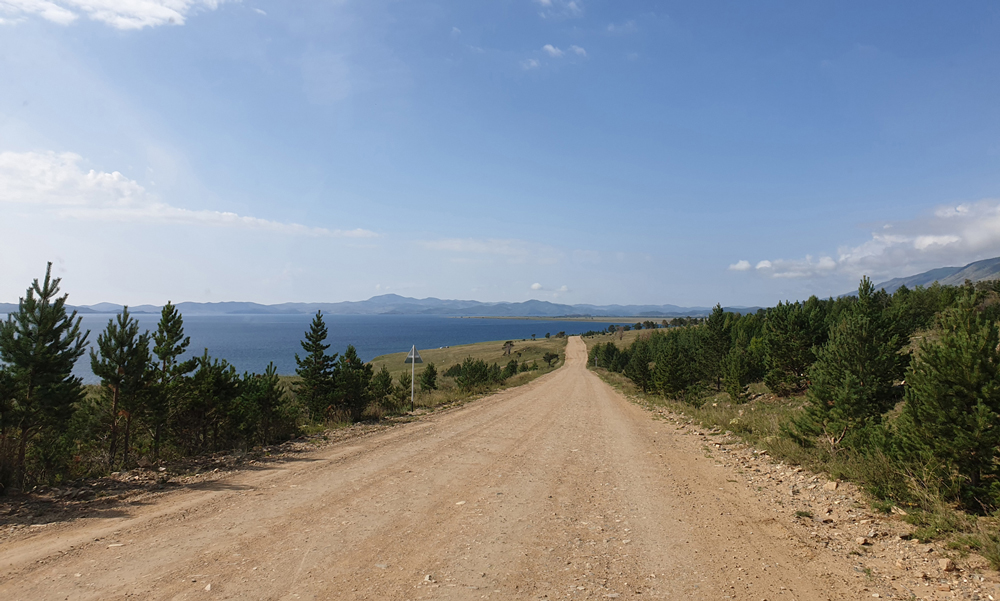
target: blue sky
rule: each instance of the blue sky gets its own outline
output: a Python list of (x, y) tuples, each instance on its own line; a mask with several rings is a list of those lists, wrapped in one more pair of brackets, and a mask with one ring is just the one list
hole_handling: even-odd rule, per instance
[(50, 259), (73, 303), (245, 300), (261, 302), (358, 300), (382, 293), (491, 301), (535, 298), (570, 303), (760, 304), (847, 292), (864, 273), (879, 280), (1000, 255), (1000, 7), (995, 3), (849, 2), (603, 2), (595, 0), (422, 1), (0, 0), (0, 299), (14, 301)]

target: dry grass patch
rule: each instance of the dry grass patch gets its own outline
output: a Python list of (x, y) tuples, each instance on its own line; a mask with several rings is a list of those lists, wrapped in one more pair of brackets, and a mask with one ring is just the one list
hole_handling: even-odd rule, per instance
[[(451, 366), (462, 363), (467, 358), (479, 359), (490, 365), (495, 363), (502, 368), (514, 358), (520, 364), (526, 363), (537, 365), (537, 370), (519, 373), (507, 379), (501, 388), (507, 388), (522, 385), (561, 366), (565, 360), (566, 337), (558, 338), (521, 339), (510, 341), (514, 344), (507, 355), (504, 346), (506, 341), (493, 341), (431, 349), (417, 349), (424, 363), (417, 364), (415, 369), (416, 389), (415, 405), (419, 407), (433, 407), (473, 398), (478, 395), (459, 390), (454, 378), (444, 376), (444, 372)], [(371, 363), (376, 372), (384, 365), (396, 382), (403, 373), (409, 376), (411, 365), (403, 363), (408, 351), (375, 357)], [(436, 391), (420, 391), (420, 376), (429, 363), (434, 363), (438, 374)], [(559, 358), (549, 367), (542, 359), (548, 353), (558, 354)]]

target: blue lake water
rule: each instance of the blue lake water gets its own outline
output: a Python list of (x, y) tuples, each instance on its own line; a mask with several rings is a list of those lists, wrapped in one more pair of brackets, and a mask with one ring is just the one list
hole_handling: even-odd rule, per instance
[[(324, 316), (328, 331), (329, 352), (341, 352), (351, 343), (365, 362), (379, 355), (408, 351), (414, 343), (419, 350), (496, 340), (514, 340), (564, 331), (569, 335), (607, 328), (613, 321), (561, 321), (473, 318), (454, 318), (431, 316)], [(184, 316), (185, 334), (192, 339), (188, 355), (200, 355), (206, 347), (212, 357), (225, 359), (239, 371), (262, 372), (270, 361), (274, 363), (279, 374), (295, 374), (295, 353), (303, 354), (300, 343), (313, 315), (247, 315), (201, 316)], [(83, 315), (83, 328), (91, 330), (89, 340), (92, 346), (112, 315)], [(97, 382), (90, 369), (88, 355), (78, 361), (75, 371), (87, 383)], [(135, 315), (143, 329), (155, 330), (160, 315)]]

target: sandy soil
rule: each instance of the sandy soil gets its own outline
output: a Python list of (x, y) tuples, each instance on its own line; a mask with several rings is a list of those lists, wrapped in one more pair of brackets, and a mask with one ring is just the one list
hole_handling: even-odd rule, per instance
[(580, 338), (571, 338), (564, 367), (529, 384), (362, 438), (344, 441), (284, 463), (242, 471), (224, 479), (192, 484), (147, 503), (130, 503), (96, 517), (32, 529), (0, 546), (0, 599), (52, 599), (497, 599), (616, 598), (800, 600), (909, 597), (887, 580), (859, 570), (856, 561), (829, 551), (760, 494), (749, 478), (762, 478), (747, 459), (717, 460), (703, 438), (628, 401), (585, 368), (586, 350)]

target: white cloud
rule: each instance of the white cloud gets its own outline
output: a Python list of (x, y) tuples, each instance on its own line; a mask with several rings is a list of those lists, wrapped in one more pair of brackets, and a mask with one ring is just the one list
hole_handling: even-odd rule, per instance
[(579, 56), (587, 56), (586, 50), (579, 46), (575, 45), (571, 45), (569, 50)]
[(746, 260), (741, 260), (736, 263), (729, 265), (728, 269), (735, 271), (747, 271), (751, 269), (751, 264)]
[(583, 16), (583, 9), (580, 2), (576, 0), (534, 0), (539, 4), (542, 9), (538, 14), (543, 18), (577, 18)]
[(568, 286), (564, 285), (562, 285), (556, 292), (563, 293), (569, 292), (569, 290)]
[(252, 10), (258, 14), (262, 15), (263, 16), (267, 16), (267, 14), (264, 10), (257, 8), (253, 8)]
[(422, 242), (422, 246), (429, 250), (451, 253), (461, 262), (471, 262), (471, 258), (475, 256), (485, 257), (494, 256), (504, 259), (507, 263), (514, 264), (532, 263), (545, 265), (558, 263), (563, 257), (565, 253), (553, 247), (523, 240), (513, 239), (485, 239), (463, 238), (449, 238)]
[(162, 202), (137, 182), (118, 172), (86, 171), (78, 165), (83, 157), (74, 153), (1, 152), (0, 157), (0, 206), (7, 205), (6, 213), (43, 214), (61, 218), (71, 218), (107, 222), (135, 222), (188, 225), (266, 230), (281, 233), (358, 238), (373, 237), (378, 234), (364, 229), (335, 230), (274, 221), (222, 211), (185, 209)]
[(451, 35), (453, 36), (457, 36), (461, 35), (462, 31), (457, 27), (452, 27), (451, 31)]
[(918, 250), (926, 250), (933, 246), (944, 246), (962, 241), (960, 237), (952, 235), (924, 235), (922, 236), (917, 236), (913, 241), (914, 248)]
[(540, 62), (536, 59), (528, 59), (521, 61), (521, 67), (526, 70), (530, 70), (538, 68), (540, 66)]
[(904, 276), (942, 266), (960, 266), (979, 259), (1000, 256), (1000, 199), (989, 199), (980, 201), (939, 207), (929, 214), (913, 219), (886, 224), (878, 230), (871, 233), (870, 238), (860, 244), (840, 246), (835, 256), (822, 256), (816, 259), (809, 255), (802, 259), (777, 259), (760, 261), (756, 268), (778, 278), (822, 277), (832, 275), (856, 277), (867, 275), (878, 278)]
[(45, 0), (0, 0), (0, 13), (22, 17), (15, 20), (23, 20), (23, 16), (27, 15), (36, 14), (47, 20), (66, 26), (77, 18), (76, 13), (72, 12), (53, 2)]
[(550, 56), (556, 58), (561, 57), (565, 54), (562, 50), (550, 44), (547, 44), (541, 48), (545, 52)]
[(541, 284), (536, 282), (537, 283), (532, 284), (530, 288), (535, 291), (542, 290), (542, 288), (543, 288)]
[(631, 33), (635, 32), (637, 28), (634, 20), (630, 20), (620, 24), (611, 23), (607, 25), (607, 30), (609, 33), (618, 34)]
[(139, 29), (169, 24), (180, 25), (184, 23), (186, 16), (200, 10), (213, 10), (227, 0), (0, 0), (0, 12), (17, 17), (35, 15), (58, 24), (67, 25), (82, 15), (107, 24), (118, 29)]

